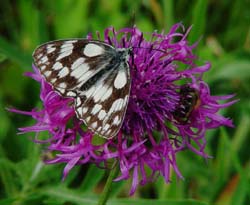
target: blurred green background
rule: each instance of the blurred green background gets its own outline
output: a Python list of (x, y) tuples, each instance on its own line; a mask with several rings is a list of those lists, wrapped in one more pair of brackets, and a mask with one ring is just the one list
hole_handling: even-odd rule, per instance
[[(79, 166), (73, 169), (64, 183), (60, 181), (64, 165), (43, 165), (41, 158), (43, 147), (30, 141), (32, 134), (22, 135), (17, 135), (17, 128), (30, 125), (35, 122), (28, 117), (6, 112), (6, 107), (14, 107), (24, 110), (29, 110), (35, 107), (41, 107), (39, 100), (39, 86), (34, 80), (22, 76), (25, 71), (31, 71), (32, 60), (31, 55), (36, 46), (52, 39), (83, 37), (89, 32), (102, 31), (107, 27), (112, 25), (117, 29), (125, 27), (130, 27), (135, 23), (143, 32), (162, 31), (167, 31), (174, 23), (181, 22), (187, 27), (194, 25), (188, 38), (191, 43), (201, 39), (195, 53), (204, 61), (209, 60), (212, 64), (212, 69), (203, 77), (211, 87), (211, 92), (215, 95), (236, 94), (241, 101), (220, 113), (234, 119), (235, 129), (222, 128), (207, 133), (207, 152), (214, 157), (207, 161), (189, 151), (178, 154), (178, 166), (186, 180), (177, 180), (173, 173), (171, 184), (166, 185), (161, 177), (154, 183), (139, 188), (133, 197), (133, 202), (123, 197), (128, 197), (131, 181), (114, 183), (109, 204), (163, 204), (184, 205), (193, 204), (240, 205), (250, 204), (250, 117), (250, 0), (192, 0), (188, 1), (180, 0), (116, 0), (112, 1), (104, 0), (56, 0), (52, 1), (24, 0), (1, 0), (0, 11), (0, 145), (0, 205), (15, 204), (63, 204), (67, 205), (76, 204), (96, 204), (108, 174), (92, 165)], [(154, 199), (154, 202), (146, 199)]]

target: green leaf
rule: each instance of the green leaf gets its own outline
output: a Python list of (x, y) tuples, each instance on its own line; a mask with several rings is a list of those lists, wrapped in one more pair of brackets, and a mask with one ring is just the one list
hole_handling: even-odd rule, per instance
[(237, 79), (244, 80), (249, 78), (250, 76), (250, 71), (249, 73), (250, 65), (250, 61), (245, 59), (233, 59), (231, 60), (227, 58), (224, 59), (224, 60), (219, 63), (215, 65), (214, 65), (213, 69), (214, 75), (210, 76), (211, 77), (207, 80), (211, 81), (209, 82), (217, 80), (226, 79), (230, 80)]
[[(39, 13), (35, 6), (35, 2), (33, 1), (19, 0), (19, 5), (18, 3), (20, 14), (20, 25), (21, 23), (20, 30), (20, 42), (21, 46), (27, 50), (33, 49), (39, 41), (39, 17)], [(32, 22), (31, 20), (32, 17)]]
[(85, 192), (92, 191), (93, 189), (102, 178), (104, 176), (105, 172), (104, 170), (99, 168), (94, 165), (90, 165), (86, 174), (84, 178), (84, 180), (80, 187), (80, 190), (83, 190)]
[(193, 26), (192, 30), (189, 36), (189, 39), (191, 43), (193, 43), (200, 39), (205, 32), (206, 24), (206, 19), (208, 7), (208, 1), (206, 0), (197, 0), (193, 11), (193, 16), (192, 20)]
[(88, 23), (86, 16), (87, 18), (87, 12), (89, 1), (76, 0), (76, 1), (63, 0), (57, 1), (52, 1), (52, 5), (56, 12), (54, 25), (55, 29), (56, 35), (59, 38), (70, 38), (79, 37), (79, 35), (84, 35), (83, 30), (84, 32), (87, 27)]
[(7, 59), (7, 56), (2, 53), (0, 53), (0, 63), (1, 63)]
[(109, 194), (110, 198), (117, 196), (121, 191), (124, 186), (127, 182), (128, 181), (122, 180), (121, 181), (117, 181), (112, 183), (111, 187), (110, 196)]
[[(13, 16), (16, 21), (12, 22), (11, 22), (10, 26), (12, 27), (12, 34), (13, 30), (17, 30), (18, 31), (18, 35), (17, 36), (16, 31), (14, 36), (15, 38), (15, 42), (16, 42), (23, 48), (27, 51), (31, 51), (32, 50), (39, 44), (48, 40), (48, 32), (47, 28), (48, 28), (47, 22), (48, 18), (47, 13), (44, 8), (43, 10), (39, 9), (43, 7), (43, 2), (29, 1), (23, 0), (19, 0), (15, 6), (16, 9), (18, 9), (18, 20), (15, 15), (11, 15), (11, 11), (9, 11), (9, 18), (14, 18), (11, 16)], [(9, 10), (13, 9), (14, 10), (13, 8), (9, 9)]]
[(249, 180), (247, 176), (247, 175), (249, 172), (249, 167), (247, 167), (244, 171), (244, 173), (241, 173), (240, 178), (240, 179), (236, 188), (236, 189), (233, 194), (231, 202), (232, 205), (236, 204), (239, 205), (244, 205), (245, 200), (249, 194)]
[(18, 188), (17, 189), (17, 184), (15, 182), (14, 177), (15, 179), (14, 173), (15, 167), (12, 162), (6, 159), (0, 159), (0, 175), (1, 181), (3, 185), (3, 188), (7, 196), (12, 196), (16, 193)]
[[(76, 203), (80, 205), (81, 204), (96, 205), (97, 203), (97, 198), (94, 196), (86, 195), (77, 193), (68, 189), (64, 188), (63, 189), (58, 187), (51, 187), (43, 191), (45, 192), (43, 193), (55, 199), (59, 198), (63, 201), (68, 201)], [(133, 204), (140, 205), (153, 205), (151, 204), (164, 205), (168, 204), (175, 205), (208, 205), (208, 203), (191, 199), (175, 200), (156, 200), (148, 199), (150, 200), (142, 199), (112, 199), (108, 200), (107, 205), (129, 205)]]
[(13, 205), (16, 200), (16, 198), (11, 198), (13, 197), (10, 198), (0, 199), (0, 205)]
[[(233, 144), (230, 142), (229, 137), (226, 132), (225, 128), (221, 128), (222, 132), (222, 136), (224, 139), (225, 144), (228, 148), (228, 153), (230, 153), (231, 163), (234, 167), (236, 169), (237, 173), (240, 177), (240, 180), (237, 186), (236, 192), (232, 195), (228, 195), (226, 199), (226, 200), (231, 199), (233, 205), (234, 204), (244, 204), (244, 201), (248, 193), (249, 186), (247, 174), (248, 173), (248, 169), (244, 170), (241, 164), (241, 162), (239, 158), (237, 153), (233, 148)], [(228, 173), (230, 170), (231, 169), (228, 169)]]
[(168, 1), (163, 1), (163, 15), (164, 15), (163, 19), (164, 23), (164, 28), (167, 30), (165, 31), (169, 31), (169, 30), (174, 23), (175, 23), (174, 16), (174, 4), (173, 0), (166, 0)]
[[(220, 135), (221, 133), (219, 143), (216, 156), (217, 156), (217, 158), (216, 160), (219, 165), (219, 169), (217, 173), (219, 177), (218, 178), (223, 181), (227, 181), (225, 180), (229, 177), (231, 157), (229, 150), (231, 149), (230, 145), (231, 143), (227, 141), (228, 136), (225, 130), (219, 129), (221, 130)], [(219, 173), (221, 174), (218, 174)]]
[(194, 200), (193, 199), (177, 200), (163, 200), (141, 199), (112, 199), (106, 203), (108, 204), (106, 205), (129, 205), (133, 204), (140, 205), (154, 205), (152, 204), (161, 205), (168, 205), (166, 204), (175, 205), (208, 205), (208, 203)]
[(0, 142), (2, 142), (6, 136), (7, 134), (7, 132), (10, 126), (11, 126), (11, 122), (8, 116), (7, 112), (5, 108), (5, 104), (4, 106), (3, 101), (1, 90), (0, 91), (0, 123), (1, 121), (0, 126)]
[(73, 202), (79, 204), (97, 205), (97, 197), (90, 196), (90, 194), (85, 195), (83, 194), (78, 193), (75, 191), (73, 191), (64, 187), (65, 188), (59, 187), (48, 187), (47, 189), (43, 190), (42, 189), (43, 194), (44, 194), (51, 197), (55, 199), (59, 199), (63, 201), (64, 202), (68, 201)]
[[(164, 179), (160, 177), (155, 184), (156, 190), (157, 190), (156, 192), (158, 196), (157, 198), (160, 199), (164, 199), (168, 198), (175, 199), (183, 198), (185, 197), (184, 192), (185, 192), (185, 188), (184, 185), (185, 185), (184, 181), (180, 180), (178, 180), (176, 175), (174, 173), (172, 177), (171, 175), (171, 183), (167, 184)], [(192, 162), (188, 164), (191, 166), (192, 166)]]
[(31, 65), (32, 59), (30, 55), (30, 57), (24, 54), (23, 53), (21, 50), (14, 46), (10, 43), (6, 41), (3, 37), (0, 36), (0, 51), (10, 59), (19, 64), (21, 68), (25, 70), (29, 70), (29, 69)]
[(240, 122), (239, 122), (237, 127), (236, 128), (235, 133), (232, 139), (232, 150), (236, 153), (238, 153), (241, 149), (245, 143), (247, 143), (248, 138), (248, 134), (250, 125), (250, 116), (248, 115), (244, 112), (244, 113), (240, 115)]

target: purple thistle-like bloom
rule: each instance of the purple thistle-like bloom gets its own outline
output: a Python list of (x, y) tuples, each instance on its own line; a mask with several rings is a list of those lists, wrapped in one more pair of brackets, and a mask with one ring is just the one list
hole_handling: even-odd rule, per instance
[[(73, 106), (73, 99), (61, 97), (43, 78), (37, 68), (33, 66), (34, 72), (25, 74), (41, 84), (40, 98), (44, 107), (40, 110), (35, 109), (28, 112), (11, 109), (11, 111), (31, 116), (36, 120), (36, 124), (30, 127), (20, 128), (21, 133), (36, 132), (35, 143), (47, 143), (47, 150), (56, 153), (53, 159), (47, 160), (48, 164), (59, 163), (66, 163), (63, 175), (64, 179), (71, 169), (77, 164), (94, 163), (100, 166), (107, 166), (107, 162), (113, 159), (119, 161), (120, 174), (115, 180), (125, 180), (132, 177), (132, 185), (130, 194), (134, 193), (139, 184), (143, 185), (155, 179), (159, 174), (163, 176), (166, 182), (170, 182), (170, 169), (174, 170), (178, 177), (183, 178), (176, 164), (176, 154), (184, 149), (188, 149), (205, 158), (209, 157), (204, 151), (206, 143), (205, 136), (207, 130), (216, 128), (223, 125), (232, 127), (232, 121), (218, 114), (219, 109), (232, 105), (235, 101), (219, 105), (219, 100), (229, 100), (233, 95), (219, 97), (210, 95), (209, 87), (202, 79), (202, 74), (210, 69), (210, 64), (206, 63), (201, 66), (197, 66), (194, 61), (197, 57), (191, 52), (196, 45), (188, 45), (186, 38), (189, 31), (178, 33), (178, 29), (185, 30), (181, 24), (175, 24), (168, 34), (151, 33), (149, 41), (145, 39), (143, 33), (137, 28), (126, 28), (116, 32), (113, 27), (107, 28), (104, 33), (104, 41), (118, 48), (133, 47), (133, 55), (130, 61), (130, 70), (132, 82), (129, 103), (123, 125), (117, 136), (109, 140), (104, 140), (95, 136), (91, 132), (86, 130), (82, 122), (76, 116)], [(49, 137), (45, 140), (39, 139), (39, 132), (49, 131)], [(186, 69), (179, 69), (180, 65)], [(91, 34), (87, 38), (92, 39)], [(157, 132), (156, 136), (153, 132)]]

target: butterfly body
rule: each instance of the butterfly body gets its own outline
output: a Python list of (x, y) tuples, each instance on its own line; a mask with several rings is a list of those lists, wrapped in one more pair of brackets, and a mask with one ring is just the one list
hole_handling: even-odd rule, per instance
[(131, 82), (129, 64), (128, 62), (132, 51), (131, 48), (115, 48), (101, 41), (82, 39), (71, 39), (67, 40), (59, 40), (46, 43), (38, 47), (33, 53), (34, 63), (49, 84), (51, 84), (54, 90), (64, 97), (73, 97), (75, 103), (74, 107), (78, 118), (84, 122), (90, 130), (106, 138), (112, 138), (117, 134), (121, 127), (126, 111), (129, 98)]

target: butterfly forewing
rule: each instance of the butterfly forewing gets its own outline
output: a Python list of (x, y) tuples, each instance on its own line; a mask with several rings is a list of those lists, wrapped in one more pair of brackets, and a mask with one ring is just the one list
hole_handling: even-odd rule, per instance
[(127, 107), (130, 89), (130, 77), (128, 61), (129, 55), (129, 49), (116, 49), (106, 43), (99, 41), (83, 39), (73, 39), (71, 40), (62, 40), (49, 42), (38, 47), (33, 54), (34, 62), (48, 83), (52, 85), (55, 90), (63, 96), (75, 98), (75, 108), (78, 118), (83, 121), (89, 128), (98, 134), (106, 138), (110, 138), (116, 135), (119, 130), (120, 130)]
[[(108, 55), (112, 49), (109, 45), (95, 41), (91, 42), (85, 39), (77, 39), (75, 40), (63, 40), (50, 42), (42, 45), (36, 49), (33, 55), (35, 65), (40, 69), (41, 73), (46, 79), (58, 92), (64, 96), (71, 97), (80, 86), (97, 73), (104, 67), (108, 64), (112, 57), (113, 56)], [(95, 46), (100, 49), (93, 50), (94, 54), (90, 52), (89, 45)], [(74, 93), (68, 92), (70, 91)]]

